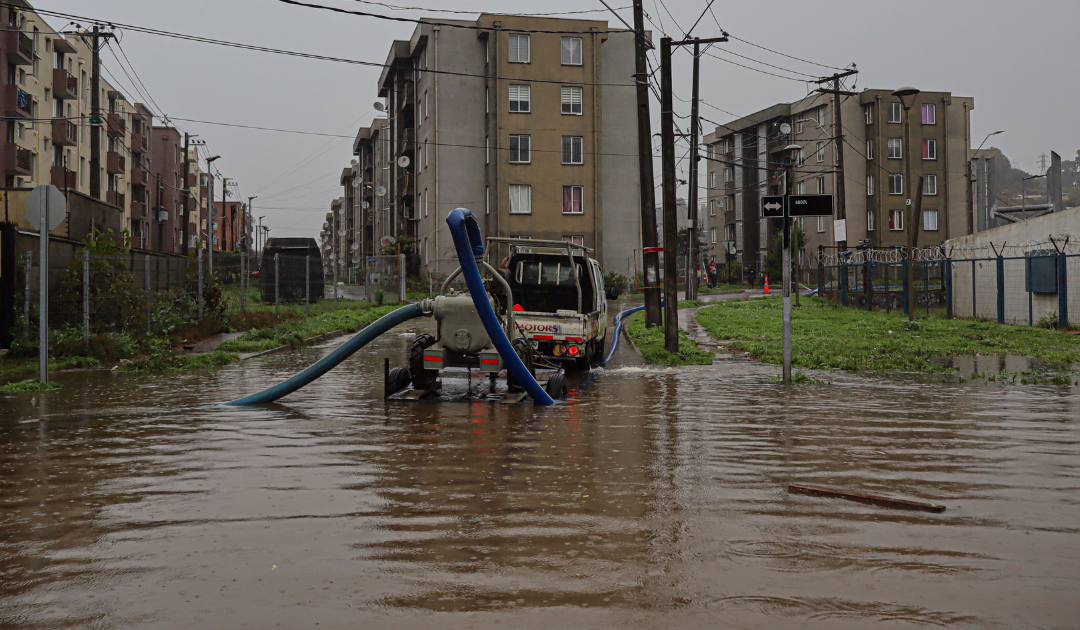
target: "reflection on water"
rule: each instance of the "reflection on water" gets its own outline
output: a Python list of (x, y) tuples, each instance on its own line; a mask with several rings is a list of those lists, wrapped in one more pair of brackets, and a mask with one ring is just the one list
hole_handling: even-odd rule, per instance
[[(97, 372), (61, 375), (62, 392), (0, 399), (0, 622), (2, 628), (478, 627), (865, 627), (878, 622), (969, 627), (1073, 627), (1080, 616), (1080, 492), (1080, 394), (1076, 388), (1044, 386), (1020, 388), (916, 383), (837, 376), (834, 385), (805, 385), (785, 398), (770, 366), (726, 361), (710, 367), (653, 369), (636, 365), (628, 349), (590, 385), (556, 408), (474, 403), (386, 403), (380, 399), (383, 355), (401, 363), (411, 337), (390, 334), (309, 387), (276, 405), (258, 409), (197, 408), (198, 404), (228, 400), (284, 377), (328, 350), (315, 347), (199, 374), (135, 375)], [(915, 513), (786, 493), (790, 481), (941, 502), (949, 507), (944, 514)]]

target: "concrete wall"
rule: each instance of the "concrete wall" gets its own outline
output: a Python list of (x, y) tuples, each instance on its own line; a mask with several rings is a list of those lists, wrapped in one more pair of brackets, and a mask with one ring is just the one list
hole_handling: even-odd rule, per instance
[(1003, 251), (1005, 278), (1005, 322), (1026, 325), (1031, 319), (1036, 323), (1045, 316), (1059, 311), (1059, 299), (1057, 294), (1031, 294), (1030, 306), (1025, 287), (1025, 253), (1036, 249), (1055, 249), (1049, 240), (1052, 236), (1061, 248), (1066, 236), (1070, 237), (1066, 252), (1072, 255), (1068, 260), (1068, 308), (1071, 322), (1080, 321), (1080, 207), (945, 241), (946, 252), (953, 252), (952, 276), (954, 315), (958, 317), (978, 317), (996, 320), (998, 315), (998, 287), (995, 249)]
[[(641, 247), (640, 212), (640, 181), (639, 177), (636, 90), (632, 87), (608, 85), (602, 88), (602, 177), (602, 197), (601, 220), (603, 256), (600, 262), (605, 272), (613, 271), (632, 278), (634, 248)], [(606, 83), (631, 83), (635, 69), (634, 52), (635, 34), (628, 33), (611, 33), (602, 45), (601, 82)], [(700, 169), (708, 169), (708, 164), (702, 160)]]

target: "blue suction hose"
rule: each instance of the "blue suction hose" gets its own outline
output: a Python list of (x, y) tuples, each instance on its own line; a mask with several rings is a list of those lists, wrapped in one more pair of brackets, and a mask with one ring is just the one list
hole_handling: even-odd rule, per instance
[[(620, 334), (623, 327), (623, 320), (634, 313), (644, 310), (645, 306), (640, 306), (625, 310), (617, 314), (614, 319), (615, 326), (613, 331), (612, 342), (607, 354), (599, 364), (600, 367), (604, 367), (613, 357), (617, 350), (620, 339)], [(661, 309), (665, 302), (661, 300)]]
[(223, 406), (242, 406), (269, 403), (296, 391), (317, 379), (334, 367), (379, 336), (400, 324), (411, 319), (431, 314), (431, 301), (425, 300), (420, 303), (406, 305), (391, 312), (365, 327), (350, 339), (325, 357), (296, 375), (280, 383), (262, 391), (239, 399), (224, 403)]
[(484, 251), (482, 236), (473, 214), (467, 209), (459, 208), (451, 211), (446, 220), (453, 238), (461, 269), (476, 310), (490, 339), (501, 356), (508, 369), (523, 387), (536, 404), (549, 405), (555, 402), (551, 397), (539, 384), (517, 355), (490, 305), (476, 262), (483, 259)]

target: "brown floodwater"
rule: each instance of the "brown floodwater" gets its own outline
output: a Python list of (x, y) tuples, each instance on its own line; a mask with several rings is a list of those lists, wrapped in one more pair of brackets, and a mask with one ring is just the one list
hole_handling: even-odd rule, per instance
[[(423, 324), (398, 328), (281, 404), (249, 409), (200, 406), (259, 390), (301, 369), (342, 341), (205, 372), (160, 374), (60, 373), (61, 392), (0, 398), (0, 628), (72, 628), (829, 628), (905, 627), (1070, 628), (1080, 627), (1080, 391), (1077, 387), (931, 383), (840, 375), (784, 393), (775, 367), (730, 358), (710, 367), (656, 368), (642, 366), (625, 346), (611, 368), (574, 380), (569, 403), (554, 407), (444, 402), (386, 402), (381, 399), (382, 357), (403, 361), (411, 333)], [(944, 514), (912, 512), (787, 493), (794, 482), (942, 503)]]

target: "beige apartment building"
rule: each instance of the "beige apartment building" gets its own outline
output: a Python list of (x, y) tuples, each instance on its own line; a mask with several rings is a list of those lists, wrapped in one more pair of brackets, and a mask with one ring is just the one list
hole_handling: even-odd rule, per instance
[(572, 241), (593, 248), (607, 271), (632, 272), (634, 248), (639, 247), (639, 188), (634, 90), (634, 35), (629, 31), (612, 31), (604, 21), (486, 15), (474, 21), (450, 20), (419, 24), (410, 39), (393, 42), (377, 89), (388, 116), (359, 131), (354, 144), (355, 164), (342, 173), (346, 237), (337, 236), (340, 224), (328, 226), (345, 248), (358, 241), (367, 255), (378, 252), (380, 241), (401, 236), (415, 239), (422, 270), (447, 273), (457, 266), (452, 241), (444, 222), (448, 211), (462, 206), (476, 214), (483, 234)]
[[(888, 90), (867, 90), (840, 99), (843, 144), (838, 146), (834, 118), (835, 96), (819, 94), (790, 103), (778, 104), (719, 127), (705, 136), (708, 209), (710, 257), (719, 264), (731, 260), (759, 272), (781, 220), (762, 218), (761, 196), (785, 192), (785, 148), (793, 143), (802, 147), (794, 172), (795, 193), (837, 195), (839, 177), (845, 178), (846, 219), (820, 217), (798, 219), (808, 239), (801, 255), (804, 265), (820, 246), (834, 250), (841, 240), (854, 249), (862, 240), (876, 247), (906, 246), (906, 226), (912, 215), (904, 200), (914, 195), (919, 176), (924, 178), (923, 218), (918, 244), (936, 244), (974, 231), (969, 153), (972, 98), (955, 96), (948, 92), (920, 92), (911, 108), (911, 146), (904, 146), (902, 102)], [(843, 150), (844, 174), (837, 169), (837, 150)], [(913, 182), (904, 181), (909, 160)]]

